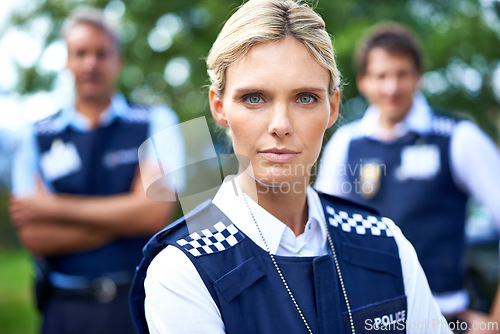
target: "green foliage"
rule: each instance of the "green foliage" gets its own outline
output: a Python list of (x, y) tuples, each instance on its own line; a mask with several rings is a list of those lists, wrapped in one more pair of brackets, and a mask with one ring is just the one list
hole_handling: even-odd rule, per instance
[[(343, 102), (359, 95), (355, 83), (355, 73), (352, 66), (352, 57), (356, 44), (367, 28), (382, 21), (395, 21), (408, 25), (420, 37), (427, 60), (427, 68), (433, 72), (425, 77), (429, 82), (424, 87), (424, 92), (432, 103), (443, 108), (469, 115), (494, 138), (498, 140), (499, 108), (500, 95), (495, 96), (492, 84), (492, 73), (499, 70), (500, 48), (494, 47), (499, 45), (499, 20), (500, 6), (498, 1), (460, 0), (433, 1), (429, 0), (389, 0), (383, 1), (363, 0), (339, 1), (317, 0), (312, 2), (327, 24), (327, 29), (334, 37), (337, 57), (344, 81)], [(110, 9), (118, 7), (126, 9), (121, 18), (124, 41), (123, 48), (126, 64), (119, 82), (119, 88), (137, 102), (169, 103), (184, 121), (202, 115), (209, 115), (206, 94), (207, 75), (204, 59), (222, 24), (239, 4), (238, 0), (131, 1), (83, 0), (46, 0), (40, 1), (12, 17), (12, 26), (27, 28), (35, 18), (45, 17), (50, 20), (52, 27), (43, 44), (47, 46), (59, 38), (59, 31), (64, 18), (75, 6), (83, 4)], [(171, 36), (172, 40), (170, 47), (154, 51), (148, 42), (148, 38), (163, 16), (168, 13), (175, 14), (175, 18), (180, 19), (182, 29)], [(31, 68), (19, 68), (20, 78), (17, 91), (24, 93), (50, 89), (55, 77), (54, 73), (38, 73), (35, 65)], [(164, 70), (169, 61), (177, 57), (184, 57), (190, 65), (190, 80), (178, 86), (169, 84), (164, 77)]]
[(26, 252), (18, 251), (12, 251), (8, 253), (4, 252), (0, 253), (0, 333), (5, 334), (34, 334), (39, 332), (39, 315), (34, 305), (32, 293), (33, 285), (33, 266), (30, 257)]
[(6, 192), (0, 192), (0, 253), (8, 249), (19, 248), (20, 244), (14, 226), (11, 224), (8, 211), (8, 206), (9, 194)]

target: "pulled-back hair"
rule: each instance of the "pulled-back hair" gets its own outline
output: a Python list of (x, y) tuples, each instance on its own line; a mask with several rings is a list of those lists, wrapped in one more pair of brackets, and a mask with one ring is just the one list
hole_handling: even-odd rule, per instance
[(340, 75), (334, 57), (334, 51), (331, 39), (325, 28), (325, 24), (322, 18), (310, 8), (303, 4), (290, 0), (249, 0), (238, 9), (229, 19), (223, 27), (212, 47), (207, 58), (207, 70), (212, 86), (218, 93), (224, 94), (227, 67), (243, 58), (250, 48), (260, 43), (275, 41), (288, 37), (292, 37), (304, 44), (318, 63), (328, 70), (330, 76), (329, 93), (333, 94), (340, 84)]

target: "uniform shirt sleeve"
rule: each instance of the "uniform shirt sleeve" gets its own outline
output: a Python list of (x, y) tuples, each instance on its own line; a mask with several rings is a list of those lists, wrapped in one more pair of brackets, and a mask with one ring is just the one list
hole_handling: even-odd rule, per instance
[(472, 122), (464, 121), (458, 124), (453, 134), (450, 145), (451, 157), (451, 167), (453, 175), (457, 184), (465, 189), (469, 195), (476, 199), (478, 203), (486, 207), (491, 214), (497, 228), (500, 229), (500, 191), (500, 153), (492, 140)]
[(174, 246), (168, 246), (155, 257), (148, 268), (144, 285), (145, 289), (145, 311), (148, 327), (151, 334), (208, 333), (225, 333), (224, 325), (218, 308), (193, 264), (183, 252)]
[(180, 193), (185, 187), (185, 150), (184, 143), (178, 117), (174, 111), (166, 106), (155, 106), (152, 110), (151, 114), (148, 138), (156, 137), (156, 146), (157, 152), (147, 151), (147, 159), (156, 163), (160, 157), (168, 157), (168, 159), (160, 159), (169, 166), (161, 166), (165, 170), (175, 170), (175, 180), (171, 181), (175, 183), (175, 187)]
[(320, 191), (329, 194), (339, 196), (345, 196), (346, 187), (348, 183), (346, 172), (350, 169), (347, 166), (347, 152), (351, 137), (345, 126), (337, 130), (331, 138), (324, 148), (319, 164), (318, 171), (318, 175), (314, 185), (315, 188)]
[(405, 291), (407, 298), (408, 313), (407, 322), (407, 334), (428, 333), (438, 334), (445, 333), (452, 333), (448, 325), (431, 293), (426, 277), (419, 262), (415, 251), (412, 245), (403, 235), (400, 229), (393, 223), (389, 221), (389, 228), (393, 231), (395, 239), (399, 249), (399, 253), (402, 269)]
[(12, 193), (16, 196), (23, 196), (31, 194), (34, 190), (35, 186), (35, 179), (38, 174), (37, 162), (39, 154), (37, 148), (35, 135), (32, 127), (30, 127), (22, 130), (20, 135), (15, 142), (15, 148), (13, 156), (11, 178), (12, 176)]

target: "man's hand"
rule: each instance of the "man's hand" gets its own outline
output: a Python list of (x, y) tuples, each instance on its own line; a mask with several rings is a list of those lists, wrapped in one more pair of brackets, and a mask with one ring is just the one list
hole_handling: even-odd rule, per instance
[(100, 229), (58, 220), (57, 212), (62, 204), (58, 196), (53, 194), (47, 190), (39, 177), (37, 177), (34, 191), (30, 196), (16, 197), (11, 197), (9, 204), (9, 208), (11, 219), (18, 231), (18, 235), (20, 240), (27, 249), (35, 256), (43, 256), (60, 255), (83, 251), (95, 248), (105, 244), (112, 240), (112, 236)]
[(15, 226), (18, 227), (28, 223), (32, 223), (38, 221), (45, 221), (54, 219), (54, 213), (57, 209), (57, 197), (48, 191), (42, 182), (40, 178), (37, 177), (34, 191), (30, 196), (16, 197), (11, 197), (9, 204), (9, 208), (11, 219)]
[(91, 250), (106, 244), (113, 240), (112, 236), (108, 235), (101, 230), (95, 228), (61, 222), (57, 223), (40, 221), (34, 224), (28, 223), (18, 227), (18, 235), (20, 240), (27, 249), (35, 256), (48, 256), (70, 254), (83, 251)]

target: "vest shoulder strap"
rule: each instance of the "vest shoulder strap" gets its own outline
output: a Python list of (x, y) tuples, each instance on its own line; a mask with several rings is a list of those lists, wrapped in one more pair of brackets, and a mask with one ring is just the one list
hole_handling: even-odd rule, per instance
[(328, 201), (338, 205), (339, 204), (345, 206), (351, 207), (352, 209), (364, 211), (371, 214), (379, 216), (379, 212), (375, 209), (371, 207), (352, 200), (339, 197), (330, 194), (324, 193), (316, 189), (315, 189), (318, 193), (320, 197), (325, 199)]
[(130, 304), (131, 312), (134, 324), (138, 333), (149, 333), (145, 317), (144, 302), (145, 298), (144, 283), (147, 270), (150, 264), (156, 255), (168, 245), (175, 244), (177, 240), (184, 239), (194, 232), (203, 230), (212, 226), (221, 221), (228, 219), (209, 199), (198, 206), (188, 214), (174, 222), (151, 238), (143, 249), (143, 258), (136, 271), (130, 292)]

